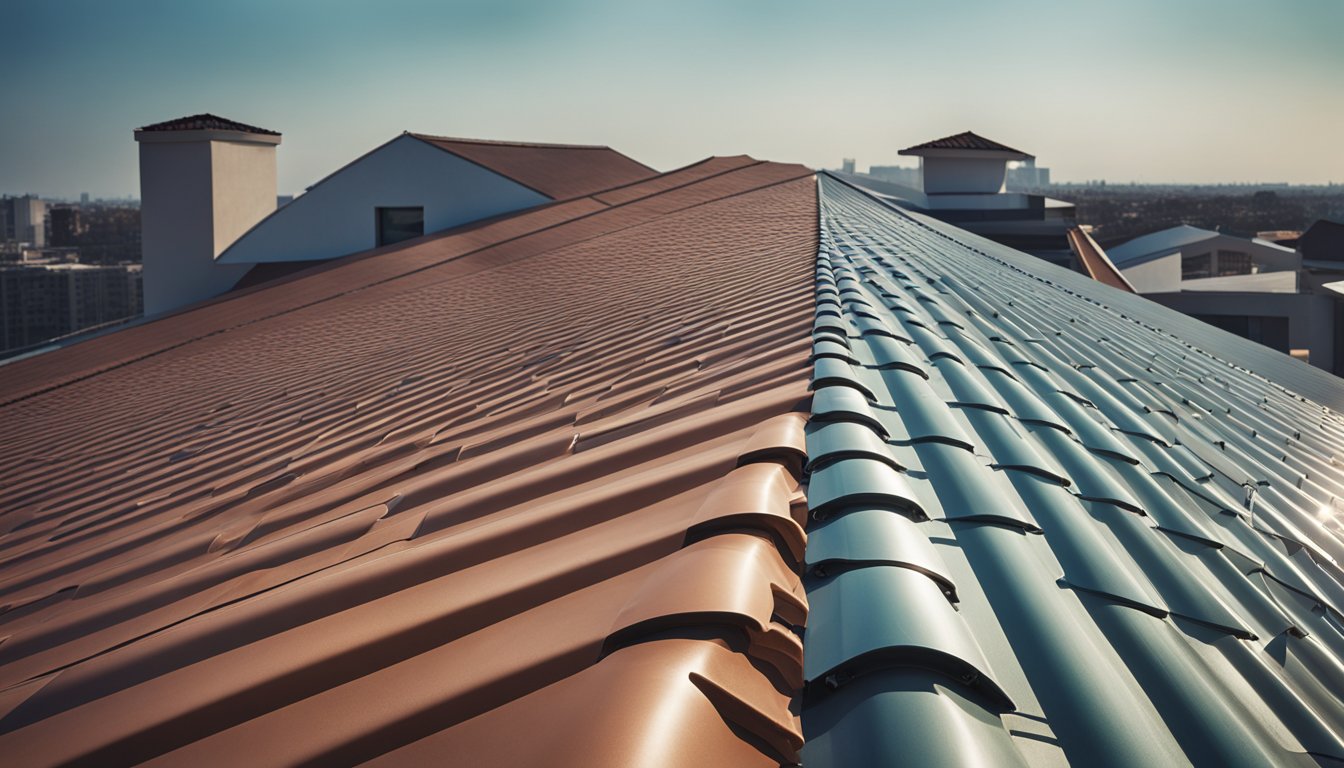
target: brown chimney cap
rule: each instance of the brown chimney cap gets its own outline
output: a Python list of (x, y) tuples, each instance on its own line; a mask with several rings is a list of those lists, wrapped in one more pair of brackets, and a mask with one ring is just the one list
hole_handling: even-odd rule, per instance
[(141, 127), (137, 131), (148, 132), (211, 130), (234, 131), (258, 134), (280, 136), (279, 132), (258, 127), (223, 118), (209, 113), (204, 113), (153, 124)]

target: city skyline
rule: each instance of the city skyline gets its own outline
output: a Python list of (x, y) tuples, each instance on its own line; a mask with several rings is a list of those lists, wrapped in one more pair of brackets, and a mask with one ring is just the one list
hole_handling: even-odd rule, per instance
[(968, 129), (1036, 154), (1058, 181), (1319, 184), (1344, 181), (1344, 156), (1335, 145), (1344, 128), (1344, 53), (1332, 38), (1344, 23), (1344, 4), (1324, 1), (1185, 3), (1178, 9), (1145, 0), (1123, 6), (1081, 10), (1058, 2), (970, 3), (953, 8), (845, 2), (819, 11), (800, 3), (679, 4), (674, 8), (632, 8), (609, 2), (398, 3), (369, 7), (348, 3), (229, 4), (75, 3), (58, 9), (36, 4), (11, 9), (11, 41), (20, 68), (11, 90), (24, 118), (0, 123), (0, 193), (114, 198), (137, 194), (135, 127), (188, 114), (210, 112), (284, 133), (278, 157), (280, 194), (295, 193), (404, 130), (468, 137), (606, 144), (664, 171), (716, 154), (745, 154), (821, 168), (855, 156), (860, 167), (899, 163), (899, 148)]

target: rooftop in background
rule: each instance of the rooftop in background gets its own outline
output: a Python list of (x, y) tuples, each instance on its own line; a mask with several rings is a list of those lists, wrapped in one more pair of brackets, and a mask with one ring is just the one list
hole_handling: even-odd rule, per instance
[(413, 137), (498, 173), (553, 199), (562, 199), (590, 193), (596, 190), (644, 179), (657, 175), (655, 170), (607, 146), (498, 141), (446, 137), (407, 132)]
[[(1114, 263), (1123, 266), (1131, 266), (1163, 256), (1190, 245), (1219, 237), (1220, 233), (1215, 231), (1184, 224), (1137, 237), (1122, 244), (1108, 249), (1108, 253)], [(1274, 245), (1267, 241), (1266, 245)]]
[(983, 137), (970, 131), (922, 143), (899, 151), (900, 155), (929, 155), (944, 150), (1012, 154), (1013, 158), (1023, 160), (1034, 159), (1034, 156)]
[(137, 131), (148, 132), (189, 131), (200, 130), (233, 131), (267, 135), (280, 136), (279, 132), (254, 126), (207, 113), (170, 120), (141, 127)]
[(1322, 219), (1312, 224), (1301, 236), (1298, 243), (1298, 248), (1304, 259), (1323, 262), (1344, 261), (1344, 224)]

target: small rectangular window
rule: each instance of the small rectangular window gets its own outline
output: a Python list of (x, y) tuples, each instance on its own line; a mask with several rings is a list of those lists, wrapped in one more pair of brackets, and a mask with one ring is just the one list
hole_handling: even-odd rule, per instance
[(1182, 279), (1187, 280), (1211, 277), (1212, 256), (1208, 253), (1193, 255), (1182, 257)]
[(376, 209), (377, 229), (377, 246), (383, 246), (422, 236), (424, 232), (424, 220), (423, 207), (380, 207)]
[(1225, 250), (1218, 250), (1217, 270), (1218, 276), (1251, 274), (1253, 270), (1252, 258), (1249, 253)]

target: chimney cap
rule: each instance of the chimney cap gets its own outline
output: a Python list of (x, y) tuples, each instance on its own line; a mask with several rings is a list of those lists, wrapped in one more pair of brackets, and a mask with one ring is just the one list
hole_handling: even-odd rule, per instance
[(273, 146), (281, 144), (281, 133), (226, 119), (210, 114), (200, 114), (145, 126), (134, 131), (135, 141), (142, 143), (164, 144), (214, 142)]
[(207, 113), (178, 118), (137, 128), (137, 132), (193, 131), (199, 130), (230, 131), (264, 135), (281, 136), (279, 132), (250, 125)]

